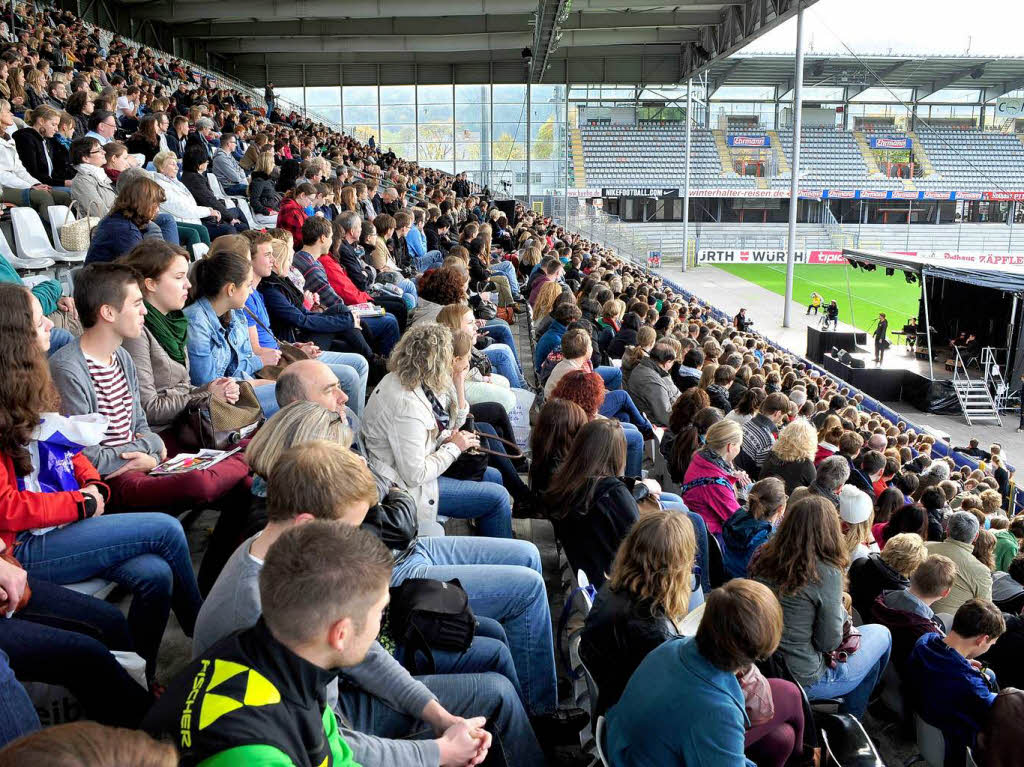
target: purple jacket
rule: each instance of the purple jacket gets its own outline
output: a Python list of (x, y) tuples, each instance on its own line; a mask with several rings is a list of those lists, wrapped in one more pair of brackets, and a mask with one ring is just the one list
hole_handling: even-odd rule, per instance
[(721, 536), (723, 523), (740, 508), (733, 486), (733, 478), (716, 465), (706, 459), (698, 452), (692, 458), (685, 475), (681, 494), (687, 507), (705, 520), (709, 533)]

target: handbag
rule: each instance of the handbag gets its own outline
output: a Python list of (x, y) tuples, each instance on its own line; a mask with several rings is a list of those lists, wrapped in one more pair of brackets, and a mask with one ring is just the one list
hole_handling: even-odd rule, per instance
[(478, 295), (470, 296), (469, 303), (474, 313), (474, 318), (487, 321), (496, 319), (498, 307), (495, 304), (482, 298)]
[(238, 400), (234, 403), (223, 402), (209, 394), (190, 402), (179, 416), (176, 423), (177, 439), (186, 450), (209, 449), (223, 450), (230, 449), (257, 429), (266, 418), (251, 384), (240, 380)]
[(861, 633), (857, 628), (853, 626), (851, 618), (847, 617), (844, 623), (842, 640), (835, 650), (825, 654), (827, 663), (830, 669), (836, 668), (839, 663), (845, 663), (850, 655), (854, 654), (859, 649), (862, 637)]
[[(73, 200), (68, 207), (65, 219), (59, 230), (59, 237), (61, 245), (67, 251), (87, 251), (90, 245), (93, 229), (98, 225), (101, 219), (97, 217), (87, 216), (81, 219), (74, 219), (73, 211), (78, 204), (78, 200)], [(91, 201), (90, 209), (96, 203)]]
[(421, 651), (426, 656), (428, 669), (423, 673), (434, 674), (433, 650), (464, 652), (471, 644), (475, 635), (477, 621), (468, 600), (468, 596), (457, 579), (446, 582), (432, 579), (410, 578), (390, 590), (391, 597), (388, 620), (392, 635), (396, 640), (405, 643), (406, 664), (414, 664), (416, 652)]
[(277, 342), (281, 355), (279, 364), (266, 365), (254, 374), (260, 379), (276, 381), (287, 366), (293, 362), (312, 359), (310, 355), (297, 346), (288, 342), (281, 341), (274, 337), (272, 331), (245, 306), (244, 311), (250, 317)]
[[(477, 435), (481, 440), (481, 446), (462, 452), (442, 475), (446, 477), (469, 481), (481, 481), (489, 464), (488, 455), (507, 457), (511, 460), (517, 460), (523, 457), (523, 453), (516, 443), (495, 435), (478, 432), (475, 428), (475, 421), (472, 415), (468, 415), (461, 430)], [(504, 452), (493, 450), (483, 446), (483, 440), (495, 440), (511, 449)]]
[(745, 709), (750, 721), (750, 727), (755, 727), (771, 720), (775, 714), (774, 703), (770, 686), (767, 680), (756, 665), (752, 664), (743, 674), (737, 673), (737, 679), (743, 693)]

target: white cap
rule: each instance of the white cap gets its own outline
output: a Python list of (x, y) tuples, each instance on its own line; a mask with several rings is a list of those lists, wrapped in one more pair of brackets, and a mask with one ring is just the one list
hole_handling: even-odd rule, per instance
[(873, 512), (873, 505), (869, 496), (854, 486), (848, 484), (843, 486), (839, 495), (840, 501), (840, 516), (843, 521), (849, 524), (859, 524), (868, 520)]

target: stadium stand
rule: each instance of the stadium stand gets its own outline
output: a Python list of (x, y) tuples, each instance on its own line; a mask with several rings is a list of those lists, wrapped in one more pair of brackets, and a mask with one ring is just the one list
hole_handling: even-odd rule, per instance
[[(70, 11), (16, 8), (20, 36), (0, 44), (0, 70), (45, 72), (101, 107), (84, 126), (71, 113), (68, 168), (102, 205), (98, 225), (30, 226), (39, 238), (88, 255), (75, 271), (33, 258), (17, 235), (18, 261), (0, 268), (0, 710), (0, 766), (68, 763), (132, 765), (470, 765), (492, 758), (507, 765), (664, 764), (721, 754), (716, 762), (883, 764), (877, 748), (885, 699), (920, 722), (919, 749), (933, 753), (938, 730), (954, 758), (969, 761), (1018, 724), (970, 661), (977, 655), (1005, 686), (1020, 686), (1021, 617), (998, 611), (1024, 594), (1012, 471), (998, 445), (949, 449), (901, 417), (661, 277), (516, 202), (513, 217), (466, 181), (358, 142), (293, 111), (265, 113), (259, 93), (84, 24)], [(584, 126), (588, 183), (672, 183), (678, 172), (676, 129)], [(63, 203), (58, 188), (39, 189), (25, 167), (50, 137), (21, 126), (3, 148), (4, 193), (23, 219)], [(849, 184), (868, 171), (851, 135), (808, 130), (809, 177)], [(50, 122), (36, 74), (3, 80), (0, 125), (15, 111)], [(700, 178), (741, 189), (758, 182), (723, 168), (715, 134), (701, 130)], [(941, 709), (907, 682), (943, 657)], [(545, 579), (570, 589), (562, 620), (553, 620)], [(277, 227), (261, 228), (244, 203), (258, 200)], [(845, 606), (846, 578), (871, 614)], [(191, 450), (212, 446), (241, 451), (186, 459)], [(554, 563), (531, 541), (553, 536)], [(216, 520), (211, 534), (194, 529), (200, 512)], [(171, 637), (187, 657), (167, 661)], [(237, 157), (226, 156), (232, 134), (242, 137)], [(642, 170), (667, 158), (660, 178)]]

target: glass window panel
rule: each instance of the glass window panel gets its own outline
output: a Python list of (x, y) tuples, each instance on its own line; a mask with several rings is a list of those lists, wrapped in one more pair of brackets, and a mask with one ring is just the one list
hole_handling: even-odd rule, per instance
[(453, 99), (453, 91), (451, 85), (420, 85), (418, 88), (418, 101), (419, 105), (430, 104), (451, 104)]
[(415, 86), (411, 85), (405, 86), (385, 86), (380, 88), (380, 103), (394, 105), (399, 104), (403, 105), (415, 103)]
[(311, 107), (318, 106), (335, 106), (340, 105), (341, 92), (341, 88), (337, 86), (330, 86), (326, 87), (306, 87), (306, 96), (307, 106)]
[(415, 125), (415, 109), (412, 105), (402, 106), (382, 106), (380, 110), (380, 119), (382, 124), (406, 124)]
[(979, 91), (975, 89), (942, 89), (928, 96), (921, 99), (921, 102), (928, 103), (946, 102), (965, 103), (974, 103), (978, 102), (980, 95)]
[(495, 103), (523, 103), (526, 99), (525, 85), (496, 85), (493, 86), (493, 94), (492, 98)]
[(492, 124), (491, 132), (493, 137), (498, 137), (507, 133), (510, 137), (515, 137), (520, 141), (525, 141), (526, 133), (526, 125), (524, 121), (523, 123), (496, 123)]
[(334, 106), (332, 107), (319, 107), (311, 108), (310, 111), (314, 116), (319, 116), (319, 118), (327, 122), (339, 124), (341, 123), (341, 106)]
[(455, 106), (455, 121), (460, 124), (464, 122), (487, 122), (490, 118), (490, 112), (491, 106), (487, 103), (469, 103), (461, 104), (457, 103)]
[(526, 159), (526, 148), (525, 143), (521, 140), (514, 140), (514, 134), (507, 133), (497, 133), (492, 140), (492, 153), (494, 161), (501, 161), (522, 159)]
[(350, 106), (361, 106), (372, 105), (376, 108), (377, 102), (377, 86), (345, 86), (343, 89), (343, 103), (346, 109)]
[(418, 140), (420, 144), (428, 143), (432, 144), (437, 143), (442, 143), (451, 146), (452, 142), (452, 135), (450, 126), (428, 124), (424, 125), (420, 124), (419, 131)]
[(484, 124), (478, 123), (457, 123), (455, 126), (455, 140), (458, 142), (469, 142), (478, 141), (483, 134), (484, 130)]
[(487, 85), (455, 85), (455, 103), (478, 104), (485, 104), (490, 102), (490, 87)]
[(509, 104), (508, 105), (495, 103), (492, 108), (493, 110), (493, 121), (497, 123), (518, 123), (521, 119), (525, 124), (525, 111), (523, 103), (513, 105)]
[(344, 116), (346, 125), (351, 124), (363, 123), (378, 124), (378, 115), (376, 106), (353, 106), (346, 102), (344, 106)]
[(378, 145), (386, 151), (389, 149), (399, 157), (406, 159), (411, 159), (415, 157), (415, 143), (389, 142), (391, 141), (381, 140)]
[(358, 124), (345, 121), (345, 131), (361, 142), (366, 143), (371, 136), (377, 136), (378, 132), (378, 127), (376, 123), (372, 124)]
[(420, 124), (429, 123), (441, 123), (451, 125), (453, 118), (453, 108), (451, 103), (443, 104), (429, 104), (425, 105), (421, 103), (418, 108), (419, 120)]
[(561, 100), (563, 97), (564, 86), (553, 84), (540, 84), (531, 86), (531, 97), (534, 102), (543, 101)]
[(381, 125), (381, 142), (414, 143), (416, 139), (415, 132), (415, 126), (411, 124), (404, 124), (400, 125)]
[(427, 163), (434, 161), (452, 160), (454, 156), (454, 150), (451, 143), (426, 143), (421, 141), (419, 144), (419, 153), (418, 158), (420, 163)]
[[(456, 159), (461, 161), (470, 160), (481, 160), (485, 147), (478, 142), (474, 143), (461, 143), (456, 145)], [(478, 163), (475, 167), (480, 167)]]
[[(853, 101), (865, 103), (890, 103), (898, 100), (909, 101), (913, 98), (912, 88), (891, 88), (873, 87), (867, 89), (853, 98)], [(789, 95), (789, 100), (792, 100), (792, 91)]]
[(299, 87), (295, 88), (274, 88), (279, 101), (286, 101), (299, 106), (303, 105), (303, 88)]

